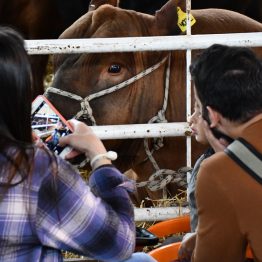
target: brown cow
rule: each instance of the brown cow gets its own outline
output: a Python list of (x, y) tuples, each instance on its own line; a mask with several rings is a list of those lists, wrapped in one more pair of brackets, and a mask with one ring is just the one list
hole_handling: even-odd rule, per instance
[[(149, 67), (158, 63), (167, 56), (167, 52), (140, 52), (134, 53), (85, 54), (67, 54), (55, 56), (55, 77), (53, 87), (84, 97), (109, 88), (128, 79)], [(63, 33), (60, 38), (91, 38), (114, 37), (143, 36), (159, 36), (179, 34), (177, 23), (178, 16), (177, 11), (178, 6), (185, 11), (185, 0), (171, 0), (159, 11), (153, 16), (128, 10), (124, 10), (110, 5), (104, 5), (98, 6), (96, 1), (94, 0), (95, 10), (89, 12), (78, 20)], [(90, 101), (90, 105), (93, 111), (93, 115), (98, 125), (145, 123), (155, 116), (162, 107), (164, 94), (165, 65), (161, 65), (158, 69), (125, 88)], [(262, 25), (247, 17), (231, 11), (216, 9), (196, 10), (191, 11), (197, 22), (192, 28), (192, 34), (252, 32), (262, 31)], [(185, 100), (185, 51), (173, 51), (171, 55), (171, 73), (169, 97), (166, 114), (166, 119), (170, 122), (186, 121)], [(145, 161), (146, 156), (142, 140), (120, 140), (107, 142), (107, 148), (118, 152), (119, 158), (116, 164), (123, 171), (133, 168), (139, 176), (139, 181), (144, 181), (155, 171), (149, 160)], [(185, 165), (185, 138), (165, 138), (163, 147), (153, 154), (160, 167), (175, 170)], [(50, 92), (48, 96), (62, 114), (67, 118), (73, 117), (80, 109), (79, 101)], [(193, 147), (194, 158), (200, 153), (199, 148)], [(149, 192), (150, 197), (155, 197), (151, 192)], [(256, 51), (262, 52), (261, 48)]]

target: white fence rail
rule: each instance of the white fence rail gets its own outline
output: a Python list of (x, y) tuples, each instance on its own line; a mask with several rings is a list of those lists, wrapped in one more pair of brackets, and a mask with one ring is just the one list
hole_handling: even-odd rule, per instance
[(179, 123), (177, 122), (175, 123), (167, 123), (145, 124), (119, 125), (95, 126), (91, 127), (96, 135), (101, 139), (105, 140), (108, 139), (131, 139), (144, 138), (163, 137), (186, 136), (191, 134), (191, 132), (188, 123), (183, 122)]
[(160, 221), (173, 218), (176, 217), (189, 213), (189, 209), (186, 207), (155, 207), (153, 208), (135, 208), (135, 221)]
[[(220, 44), (226, 44), (232, 46), (236, 46), (257, 47), (262, 46), (262, 33), (256, 33), (215, 34), (197, 35), (173, 36), (147, 37), (104, 38), (86, 39), (62, 39), (40, 40), (26, 40), (26, 46), (27, 52), (31, 55), (40, 55), (70, 53), (97, 53), (120, 52), (151, 51), (161, 51), (184, 50), (204, 49), (215, 43)], [(164, 124), (141, 124), (113, 126), (98, 126), (92, 127), (95, 133), (102, 139), (128, 139), (150, 137), (184, 136), (189, 134), (189, 128), (187, 123), (166, 123)], [(188, 208), (171, 207), (167, 208), (135, 208), (135, 221), (148, 221), (163, 220), (175, 217), (189, 212)]]
[(80, 39), (67, 39), (33, 40), (26, 40), (26, 48), (29, 54), (33, 55), (48, 54), (75, 53), (97, 53), (120, 52), (149, 51), (155, 51), (196, 49), (204, 49), (215, 43), (237, 46), (245, 46), (249, 47), (262, 46), (262, 32), (256, 33), (246, 33), (224, 34), (189, 35), (181, 36), (170, 36), (148, 37), (136, 37), (114, 38), (102, 38)]

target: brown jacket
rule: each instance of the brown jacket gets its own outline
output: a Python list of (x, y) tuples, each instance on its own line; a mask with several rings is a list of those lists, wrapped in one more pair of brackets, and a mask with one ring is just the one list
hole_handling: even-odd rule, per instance
[[(249, 175), (230, 158), (223, 152), (219, 152), (202, 162), (198, 176), (196, 190), (196, 195), (199, 219), (196, 246), (193, 256), (192, 261), (197, 262), (239, 262), (244, 261), (247, 243), (249, 243), (254, 254), (255, 261), (262, 261), (262, 185)], [(262, 114), (260, 119), (246, 128), (241, 136), (256, 148), (262, 155)]]

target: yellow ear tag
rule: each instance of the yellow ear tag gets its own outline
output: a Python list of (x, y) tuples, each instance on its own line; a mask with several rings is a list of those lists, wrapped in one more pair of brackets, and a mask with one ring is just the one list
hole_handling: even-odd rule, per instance
[[(186, 31), (186, 27), (187, 23), (186, 13), (182, 11), (180, 7), (177, 7), (178, 21), (178, 23), (177, 23), (182, 32), (185, 32)], [(192, 27), (196, 22), (196, 21), (192, 14), (190, 14), (190, 23)]]

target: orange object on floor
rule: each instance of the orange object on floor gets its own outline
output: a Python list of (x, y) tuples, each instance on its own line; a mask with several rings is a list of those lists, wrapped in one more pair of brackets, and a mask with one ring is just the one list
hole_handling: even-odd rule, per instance
[(186, 216), (180, 216), (176, 218), (164, 221), (162, 221), (153, 225), (147, 229), (149, 231), (159, 237), (164, 237), (173, 234), (186, 232), (190, 232), (190, 218), (187, 214)]
[[(176, 218), (160, 222), (148, 228), (147, 230), (151, 232), (157, 236), (158, 237), (163, 237), (178, 233), (183, 233), (190, 232), (190, 217), (188, 216), (181, 216)], [(158, 261), (161, 262), (170, 262), (178, 258), (178, 251), (181, 244), (181, 242), (177, 242), (157, 248), (153, 250), (148, 253), (150, 255)]]
[[(171, 262), (177, 259), (178, 259), (178, 253), (181, 243), (182, 242), (176, 242), (178, 243), (174, 243), (161, 247), (157, 248), (147, 253), (151, 256), (160, 262)], [(248, 258), (252, 259), (253, 257), (252, 251), (251, 250), (249, 246), (248, 247), (246, 253), (246, 258)]]
[[(178, 233), (183, 233), (190, 232), (190, 217), (188, 216), (182, 216), (176, 218), (160, 222), (148, 228), (147, 230), (151, 232), (157, 236), (158, 237), (163, 237)], [(180, 247), (181, 243), (182, 242), (178, 242), (174, 243), (157, 248), (147, 253), (150, 255), (158, 261), (161, 262), (171, 262), (177, 259), (178, 259), (178, 251)], [(250, 246), (247, 247), (246, 256), (248, 258), (253, 258), (252, 249), (251, 251)]]
[(147, 253), (155, 259), (160, 262), (169, 262), (173, 261), (178, 258), (178, 251), (181, 244), (181, 242), (176, 242), (178, 243), (174, 243), (161, 247), (157, 248)]
[(246, 256), (247, 258), (251, 258), (252, 259), (253, 258), (253, 254), (251, 249), (249, 245), (248, 246), (246, 252)]

